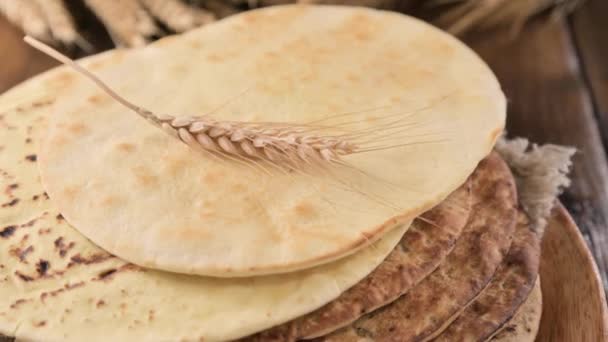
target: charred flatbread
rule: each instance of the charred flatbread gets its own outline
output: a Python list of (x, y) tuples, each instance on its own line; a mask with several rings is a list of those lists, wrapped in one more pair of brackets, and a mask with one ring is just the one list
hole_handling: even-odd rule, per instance
[(492, 336), (512, 318), (524, 301), (528, 298), (537, 278), (540, 255), (540, 238), (531, 228), (529, 220), (521, 210), (518, 214), (518, 220), (510, 250), (503, 263), (489, 284), (473, 303), (467, 307), (449, 327), (438, 336), (434, 341), (485, 341)]
[(536, 340), (542, 314), (542, 294), (540, 284), (540, 279), (537, 279), (536, 283), (529, 296), (514, 316), (490, 341), (495, 342), (532, 342)]
[(319, 339), (323, 341), (419, 341), (431, 338), (462, 311), (488, 284), (509, 249), (512, 233), (516, 222), (517, 206), (516, 192), (513, 178), (508, 168), (498, 155), (493, 154), (482, 161), (472, 176), (473, 208), (467, 224), (453, 251), (437, 269), (414, 288), (391, 304), (365, 316), (346, 328)]

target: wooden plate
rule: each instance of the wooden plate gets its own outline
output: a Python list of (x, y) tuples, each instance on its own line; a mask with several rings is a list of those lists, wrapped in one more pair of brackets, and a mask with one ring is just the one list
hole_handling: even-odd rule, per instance
[(560, 205), (554, 212), (550, 220), (543, 239), (540, 272), (543, 297), (543, 310), (537, 342), (601, 342), (608, 341), (608, 313), (605, 294), (596, 265), (578, 228), (566, 210)]

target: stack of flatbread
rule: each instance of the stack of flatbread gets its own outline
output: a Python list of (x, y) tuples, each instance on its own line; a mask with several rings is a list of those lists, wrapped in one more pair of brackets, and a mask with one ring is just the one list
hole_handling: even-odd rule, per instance
[(0, 96), (0, 334), (20, 340), (45, 341), (431, 341), (533, 341), (540, 320), (541, 302), (538, 272), (540, 237), (518, 204), (516, 184), (507, 164), (492, 150), (505, 124), (505, 98), (492, 72), (472, 51), (450, 36), (422, 22), (400, 14), (360, 8), (297, 5), (272, 7), (244, 13), (180, 36), (167, 38), (139, 50), (107, 52), (78, 62), (131, 101), (155, 112), (177, 116), (208, 115), (219, 121), (266, 123), (319, 123), (363, 133), (369, 150), (343, 157), (344, 165), (315, 170), (262, 169), (256, 164), (207, 156), (144, 121), (73, 70), (60, 66)]

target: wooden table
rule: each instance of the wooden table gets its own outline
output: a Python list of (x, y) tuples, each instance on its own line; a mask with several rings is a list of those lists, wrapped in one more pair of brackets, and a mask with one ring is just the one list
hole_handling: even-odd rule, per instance
[[(538, 143), (550, 142), (574, 146), (579, 149), (572, 174), (573, 184), (560, 198), (574, 217), (595, 257), (604, 282), (608, 285), (608, 164), (606, 152), (608, 145), (608, 41), (604, 35), (608, 30), (608, 0), (588, 0), (586, 4), (567, 20), (535, 20), (515, 40), (503, 32), (487, 32), (466, 37), (465, 41), (485, 59), (500, 79), (509, 100), (508, 130), (511, 136), (525, 136)], [(57, 63), (27, 47), (21, 41), (21, 33), (0, 18), (0, 93), (27, 78), (51, 67)], [(107, 46), (108, 37), (100, 39), (102, 46)]]

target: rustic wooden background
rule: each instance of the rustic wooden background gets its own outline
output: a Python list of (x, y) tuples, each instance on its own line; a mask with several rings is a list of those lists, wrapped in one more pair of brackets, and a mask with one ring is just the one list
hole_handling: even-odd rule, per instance
[[(556, 143), (574, 146), (579, 149), (572, 174), (573, 184), (560, 198), (574, 217), (595, 257), (606, 288), (608, 280), (608, 164), (606, 151), (608, 146), (608, 37), (608, 0), (588, 0), (585, 5), (569, 18), (556, 20), (536, 19), (515, 40), (505, 32), (498, 31), (477, 33), (465, 37), (465, 41), (482, 56), (498, 76), (509, 100), (508, 133), (513, 136), (525, 136), (538, 143)], [(0, 17), (0, 92), (55, 65), (53, 61), (28, 47), (21, 40), (22, 34)], [(90, 23), (85, 16), (87, 30), (84, 35), (100, 50), (109, 48), (111, 43), (100, 24)]]

